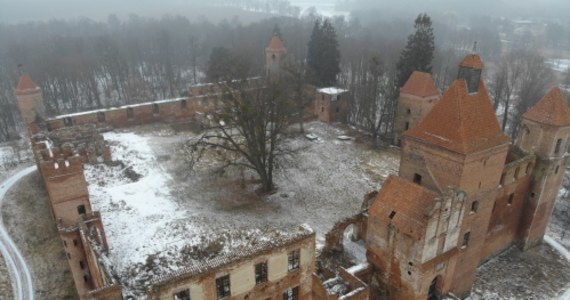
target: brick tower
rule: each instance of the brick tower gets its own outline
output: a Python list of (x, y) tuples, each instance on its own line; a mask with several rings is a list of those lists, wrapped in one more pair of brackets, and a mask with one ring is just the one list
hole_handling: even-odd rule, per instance
[(521, 238), (524, 250), (541, 242), (554, 206), (566, 168), (567, 153), (570, 140), (570, 112), (565, 97), (557, 86), (549, 91), (539, 102), (523, 115), (521, 124), (516, 143), (522, 150), (536, 155), (536, 164), (533, 170), (527, 204), (521, 222)]
[(27, 75), (22, 75), (19, 80), (17, 87), (14, 93), (16, 97), (18, 106), (22, 119), (28, 130), (29, 134), (35, 133), (37, 122), (45, 118), (45, 105), (44, 107), (42, 92), (39, 86)]
[(462, 191), (467, 195), (458, 243), (457, 264), (455, 268), (450, 290), (458, 296), (465, 296), (470, 292), (481, 257), (481, 251), (492, 212), (498, 186), (510, 143), (510, 139), (502, 133), (490, 102), (487, 90), (480, 78), (483, 64), (478, 55), (468, 55), (461, 63), (458, 79), (453, 82), (442, 98), (433, 108), (419, 125), (405, 132), (402, 137), (402, 146), (399, 176), (429, 189), (440, 193), (449, 187)]
[(394, 141), (396, 145), (400, 145), (400, 139), (403, 132), (418, 125), (429, 112), (441, 97), (440, 93), (429, 73), (414, 71), (410, 77), (400, 89), (400, 95), (398, 101), (398, 108), (394, 128), (395, 132)]
[(266, 57), (266, 77), (272, 79), (270, 78), (275, 78), (279, 76), (281, 65), (285, 56), (288, 53), (279, 35), (274, 34), (269, 44), (265, 49)]

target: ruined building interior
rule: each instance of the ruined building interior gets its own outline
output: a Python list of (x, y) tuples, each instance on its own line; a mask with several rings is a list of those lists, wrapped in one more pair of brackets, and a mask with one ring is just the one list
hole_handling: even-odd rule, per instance
[[(246, 251), (188, 266), (172, 274), (152, 279), (147, 286), (147, 299), (405, 299), (439, 299), (442, 295), (468, 296), (474, 281), (477, 268), (484, 261), (514, 244), (526, 250), (542, 241), (566, 167), (567, 150), (570, 143), (570, 110), (561, 91), (555, 87), (523, 115), (518, 137), (513, 141), (501, 131), (481, 75), (484, 65), (478, 55), (470, 54), (461, 62), (458, 77), (441, 96), (429, 73), (415, 72), (401, 89), (395, 131), (395, 143), (401, 145), (399, 174), (390, 176), (378, 192), (367, 195), (359, 213), (338, 223), (326, 236), (326, 247), (334, 251), (342, 248), (341, 235), (347, 225), (354, 225), (365, 246), (367, 264), (339, 270), (334, 277), (324, 280), (316, 275), (315, 232), (303, 224), (280, 240), (264, 243)], [(23, 74), (15, 91), (20, 111), (27, 127), (36, 163), (48, 193), (53, 215), (80, 299), (123, 299), (122, 287), (107, 256), (109, 249), (100, 213), (92, 210), (84, 172), (84, 164), (111, 162), (113, 154), (100, 131), (156, 122), (172, 123), (197, 118), (215, 108), (219, 91), (215, 84), (191, 87), (188, 97), (52, 117), (46, 116), (41, 89), (27, 76)], [(314, 92), (313, 116), (325, 122), (345, 121), (348, 99), (344, 89), (324, 88)], [(281, 62), (287, 52), (279, 36), (274, 36), (266, 49), (266, 77), (278, 75)], [(340, 294), (331, 287), (344, 286)]]

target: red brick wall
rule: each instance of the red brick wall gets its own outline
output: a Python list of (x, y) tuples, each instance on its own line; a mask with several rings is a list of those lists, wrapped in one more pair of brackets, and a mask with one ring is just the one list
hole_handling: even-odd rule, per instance
[[(500, 252), (519, 240), (519, 226), (526, 203), (531, 177), (532, 166), (534, 163), (534, 156), (527, 156), (506, 166), (503, 177), (503, 182), (498, 191), (496, 199), (493, 207), (491, 219), (488, 227), (483, 251), (481, 255), (482, 260)], [(528, 164), (532, 164), (528, 169), (528, 174), (526, 173)], [(517, 178), (515, 175), (517, 168), (519, 169)]]

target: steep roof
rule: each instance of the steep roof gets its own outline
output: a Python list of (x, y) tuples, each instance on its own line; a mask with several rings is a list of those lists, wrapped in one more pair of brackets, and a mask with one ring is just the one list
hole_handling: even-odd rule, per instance
[(40, 89), (32, 79), (27, 75), (22, 75), (19, 80), (19, 82), (15, 91), (15, 94), (18, 95), (32, 94), (37, 92), (41, 90)]
[(418, 71), (414, 71), (404, 85), (400, 88), (400, 92), (417, 96), (422, 97), (427, 97), (439, 95), (439, 91), (434, 82), (431, 74), (423, 72)]
[(468, 54), (463, 60), (460, 64), (460, 67), (465, 67), (475, 69), (483, 69), (484, 65), (479, 55), (475, 54)]
[(286, 48), (285, 48), (283, 43), (279, 36), (275, 35), (274, 35), (271, 40), (269, 44), (266, 49), (266, 51), (281, 52), (286, 52)]
[(566, 98), (558, 87), (554, 87), (540, 100), (531, 108), (527, 112), (523, 114), (523, 118), (547, 125), (560, 126), (565, 126), (570, 125), (570, 109), (568, 106)]
[(460, 154), (469, 154), (509, 142), (510, 138), (502, 133), (489, 99), (488, 93), (482, 81), (480, 81), (477, 93), (468, 94), (465, 80), (459, 79), (453, 82), (442, 98), (432, 109), (419, 125), (405, 132), (404, 136), (410, 137), (430, 143)]
[(434, 200), (438, 195), (437, 193), (412, 182), (403, 179), (397, 176), (391, 175), (387, 179), (370, 208), (368, 210), (370, 217), (379, 219), (384, 222), (393, 224), (399, 231), (418, 239), (424, 235), (428, 219), (428, 213), (434, 202)]

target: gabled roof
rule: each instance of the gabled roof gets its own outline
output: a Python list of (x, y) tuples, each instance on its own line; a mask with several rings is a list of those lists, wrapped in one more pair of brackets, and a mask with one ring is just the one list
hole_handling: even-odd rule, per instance
[(266, 51), (281, 52), (286, 52), (286, 48), (285, 48), (283, 43), (279, 36), (275, 35), (274, 35), (271, 40), (269, 44), (266, 49)]
[(428, 219), (429, 210), (433, 206), (434, 200), (438, 195), (437, 193), (412, 182), (403, 179), (392, 174), (385, 182), (368, 211), (371, 218), (376, 218), (386, 223), (391, 223), (401, 232), (418, 239), (424, 235)]
[(32, 94), (40, 91), (40, 89), (31, 78), (27, 75), (22, 75), (19, 80), (19, 82), (15, 91), (15, 95), (19, 95)]
[(404, 132), (404, 136), (410, 137), (445, 148), (451, 151), (462, 154), (468, 154), (472, 153), (510, 142), (510, 138), (502, 133), (489, 99), (488, 93), (482, 81), (480, 81), (477, 93), (468, 94), (465, 80), (459, 79), (453, 82), (440, 101), (436, 103), (432, 109), (418, 126)]
[(483, 69), (484, 65), (479, 55), (475, 54), (468, 54), (463, 60), (460, 64), (460, 67), (463, 67), (475, 69)]
[(560, 126), (565, 126), (570, 125), (570, 110), (568, 106), (566, 98), (558, 87), (554, 87), (540, 100), (531, 108), (527, 112), (523, 114), (523, 118), (547, 125)]
[(400, 93), (410, 94), (421, 97), (428, 97), (433, 96), (440, 95), (439, 91), (432, 78), (431, 74), (423, 72), (418, 71), (414, 71), (404, 85), (400, 89)]

